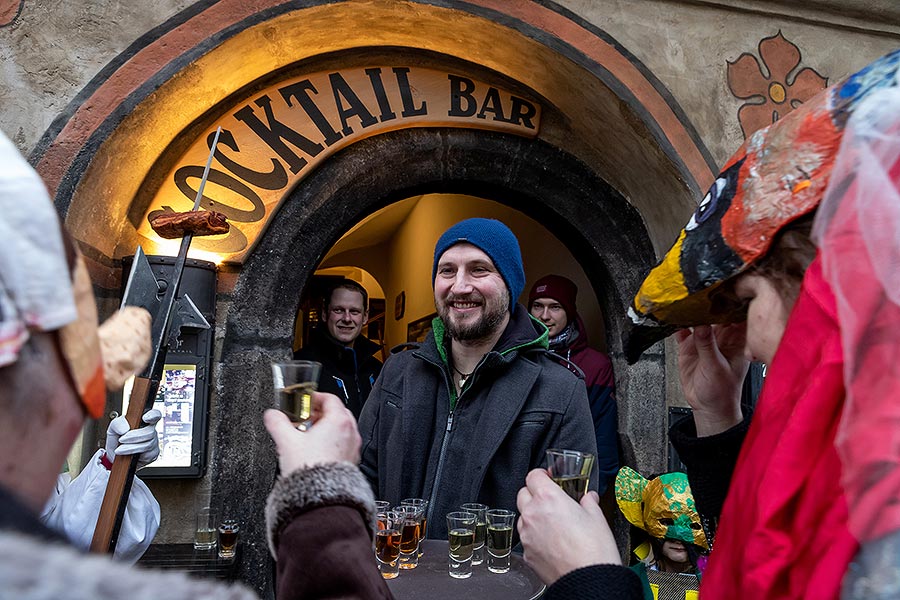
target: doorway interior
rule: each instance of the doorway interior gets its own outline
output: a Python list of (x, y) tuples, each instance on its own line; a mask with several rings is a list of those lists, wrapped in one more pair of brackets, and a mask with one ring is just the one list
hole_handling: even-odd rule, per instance
[(526, 286), (520, 301), (525, 303), (530, 286), (539, 278), (550, 273), (563, 275), (575, 282), (579, 289), (578, 310), (586, 326), (592, 346), (605, 352), (607, 345), (604, 317), (593, 287), (603, 287), (605, 282), (591, 282), (573, 252), (558, 238), (538, 221), (511, 207), (495, 201), (464, 194), (429, 193), (406, 198), (374, 212), (351, 227), (328, 251), (304, 289), (296, 319), (293, 350), (302, 347), (311, 329), (319, 322), (324, 290), (337, 279), (346, 278), (361, 284), (369, 294), (369, 321), (364, 332), (365, 336), (382, 346), (382, 359), (394, 347), (403, 343), (420, 341), (429, 328), (434, 312), (431, 275), (433, 247), (442, 232), (458, 221), (475, 216), (497, 219), (507, 224), (519, 238), (526, 274)]

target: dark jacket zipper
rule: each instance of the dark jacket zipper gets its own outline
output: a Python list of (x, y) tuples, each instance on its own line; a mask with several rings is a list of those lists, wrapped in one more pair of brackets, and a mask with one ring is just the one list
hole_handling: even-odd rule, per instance
[[(444, 461), (450, 435), (452, 431), (455, 408), (448, 413), (447, 423), (442, 441), (438, 464), (432, 485), (432, 489), (429, 500), (427, 517), (429, 521), (432, 519), (436, 496), (443, 469)], [(444, 376), (445, 383), (448, 389), (448, 397), (452, 393), (451, 384), (448, 373), (444, 365), (439, 365), (428, 360), (432, 364), (439, 367)], [(470, 388), (475, 379), (475, 375), (484, 363), (485, 357), (482, 357), (470, 377), (469, 384)], [(455, 406), (459, 406), (464, 391), (460, 390)]]
[[(427, 520), (433, 522), (432, 520), (439, 478), (442, 472), (449, 436), (453, 426), (454, 409), (449, 412), (447, 420), (447, 424), (442, 441), (438, 465), (432, 485), (432, 490), (429, 499), (427, 514)], [(451, 385), (447, 371), (444, 365), (432, 364), (438, 367), (444, 376), (445, 384), (448, 390), (448, 398), (450, 398), (452, 391), (450, 387)], [(458, 396), (456, 403), (458, 406), (459, 400)], [(462, 389), (459, 394), (462, 395)]]

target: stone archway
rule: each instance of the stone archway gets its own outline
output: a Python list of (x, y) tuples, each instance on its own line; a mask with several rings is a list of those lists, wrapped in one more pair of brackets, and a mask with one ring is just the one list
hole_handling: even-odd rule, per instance
[[(262, 516), (259, 512), (275, 474), (273, 455), (259, 417), (271, 398), (267, 363), (290, 354), (295, 312), (304, 286), (329, 247), (362, 217), (396, 200), (430, 191), (474, 194), (506, 204), (537, 219), (568, 244), (592, 280), (602, 283), (601, 299), (607, 319), (609, 350), (618, 368), (621, 438), (627, 461), (634, 463), (635, 440), (656, 439), (662, 445), (665, 414), (664, 363), (661, 354), (647, 354), (638, 365), (625, 369), (621, 348), (621, 318), (635, 286), (655, 258), (644, 224), (634, 208), (584, 164), (549, 144), (496, 133), (448, 129), (414, 129), (392, 132), (359, 142), (331, 158), (293, 192), (245, 263), (231, 299), (217, 371), (217, 418), (211, 476), (213, 496), (223, 509), (246, 522), (247, 539), (264, 540)], [(242, 576), (263, 590), (270, 584), (267, 552), (261, 545), (245, 548)], [(416, 250), (431, 253), (431, 247)]]
[[(549, 110), (539, 137), (575, 155), (619, 190), (644, 214), (655, 248), (666, 247), (677, 232), (675, 225), (694, 205), (697, 192), (706, 187), (713, 174), (710, 157), (677, 103), (652, 73), (614, 39), (557, 6), (533, 0), (424, 1), (402, 0), (341, 1), (315, 0), (293, 3), (270, 0), (250, 5), (240, 0), (223, 0), (208, 6), (199, 3), (137, 42), (104, 70), (51, 126), (31, 156), (69, 224), (88, 251), (89, 267), (95, 277), (103, 277), (107, 264), (131, 253), (139, 239), (136, 233), (142, 206), (159, 186), (160, 166), (171, 165), (186, 146), (220, 115), (233, 108), (234, 96), (290, 71), (337, 60), (359, 66), (373, 53), (394, 52), (414, 62), (431, 55), (430, 64), (468, 64), (494, 81), (513, 82)], [(332, 35), (339, 24), (342, 35)]]

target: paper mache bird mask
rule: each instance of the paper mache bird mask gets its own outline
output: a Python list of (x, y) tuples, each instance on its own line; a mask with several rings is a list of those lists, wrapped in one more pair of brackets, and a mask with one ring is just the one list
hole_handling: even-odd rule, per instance
[(793, 221), (814, 211), (820, 203), (828, 185), (846, 122), (860, 102), (874, 91), (898, 85), (899, 50), (882, 57), (840, 83), (824, 90), (777, 122), (752, 134), (727, 162), (670, 250), (643, 282), (628, 311), (631, 323), (625, 339), (626, 359), (633, 364), (646, 349), (679, 329), (706, 324), (739, 322), (746, 317), (746, 306), (723, 292), (724, 284), (764, 257), (779, 231)]
[(615, 496), (620, 509), (629, 522), (657, 539), (673, 539), (708, 549), (708, 543), (697, 512), (687, 477), (684, 473), (674, 472), (661, 475), (651, 480), (646, 479), (629, 467), (623, 467), (616, 476), (615, 485)]

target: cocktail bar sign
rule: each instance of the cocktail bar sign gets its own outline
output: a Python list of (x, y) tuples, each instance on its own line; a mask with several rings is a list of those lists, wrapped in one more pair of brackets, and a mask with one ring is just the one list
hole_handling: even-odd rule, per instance
[(280, 82), (241, 101), (194, 142), (165, 177), (139, 226), (138, 233), (156, 245), (163, 243), (150, 228), (148, 219), (163, 210), (191, 210), (217, 126), (223, 127), (204, 192), (202, 207), (224, 213), (232, 224), (229, 233), (193, 241), (199, 250), (217, 253), (224, 261), (241, 262), (273, 212), (298, 182), (329, 156), (359, 140), (389, 131), (412, 127), (461, 127), (503, 132), (528, 137), (537, 136), (542, 109), (537, 103), (487, 83), (445, 71), (405, 66), (374, 66), (315, 73)]

